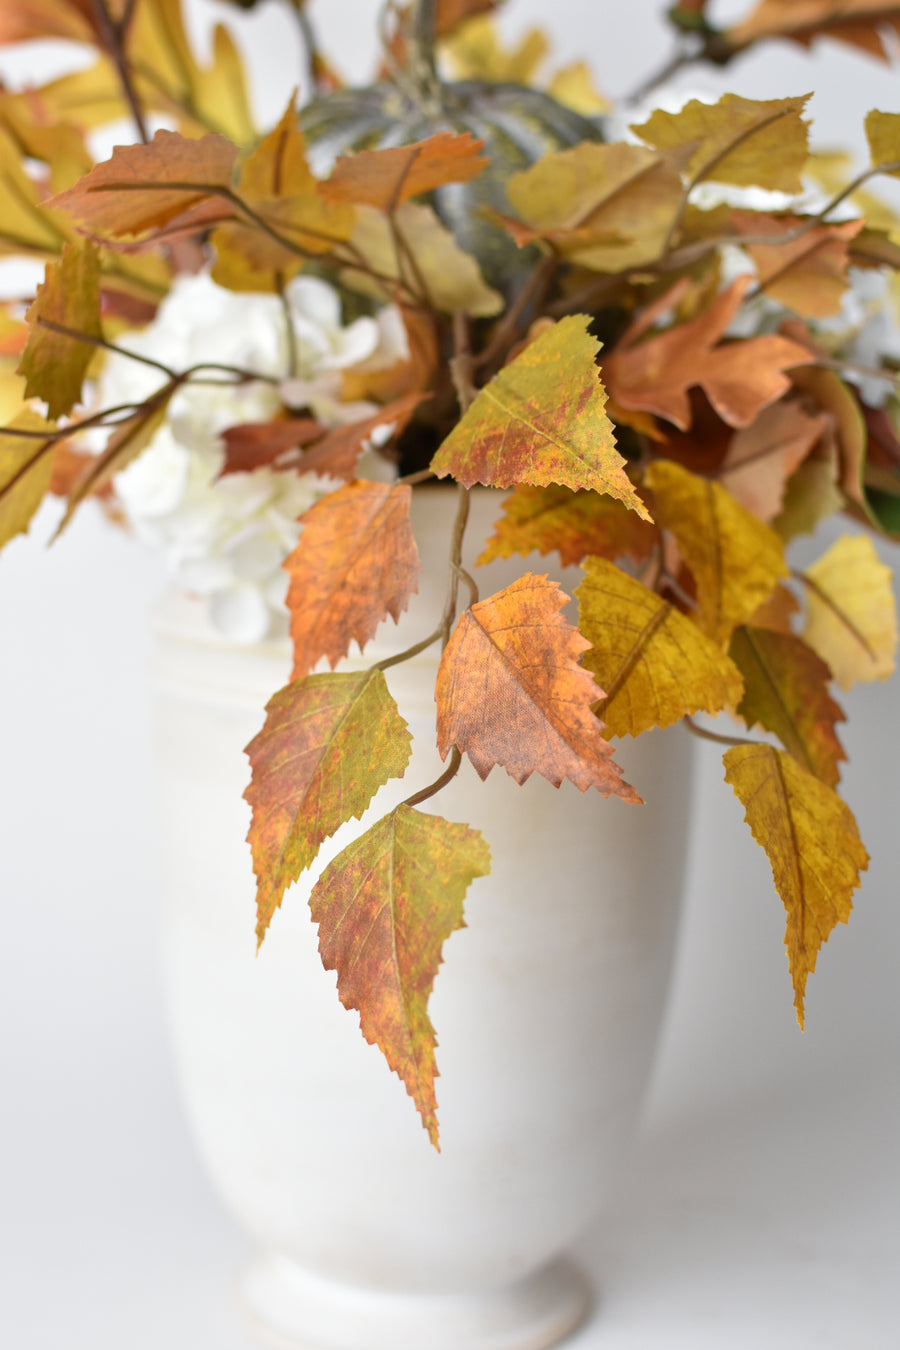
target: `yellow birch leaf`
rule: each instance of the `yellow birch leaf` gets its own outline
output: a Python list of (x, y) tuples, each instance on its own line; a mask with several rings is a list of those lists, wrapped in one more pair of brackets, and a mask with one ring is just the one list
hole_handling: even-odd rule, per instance
[(782, 543), (775, 531), (751, 515), (720, 484), (693, 474), (671, 461), (659, 460), (650, 466), (644, 479), (654, 495), (656, 522), (673, 535), (684, 560), (695, 579), (698, 598), (697, 622), (702, 630), (716, 642), (726, 644), (735, 626), (746, 621), (770, 595), (779, 581), (788, 575)]
[(838, 684), (846, 690), (856, 683), (886, 679), (894, 671), (897, 640), (897, 620), (891, 569), (880, 561), (872, 542), (866, 535), (854, 536), (845, 535), (838, 539), (821, 558), (801, 574), (805, 583), (807, 611), (804, 639), (829, 666)]
[(26, 254), (57, 255), (68, 234), (52, 214), (46, 211), (38, 188), (22, 167), (20, 149), (7, 131), (0, 129), (0, 256)]
[(435, 455), (430, 466), (438, 478), (450, 475), (469, 488), (475, 483), (504, 488), (523, 482), (540, 487), (554, 482), (575, 489), (585, 488), (614, 496), (647, 521), (650, 517), (625, 471), (625, 462), (615, 448), (613, 427), (605, 412), (605, 395), (595, 363), (600, 344), (587, 331), (588, 318), (576, 315), (563, 319), (536, 338), (481, 391)]
[(658, 595), (608, 561), (590, 557), (584, 563), (585, 579), (575, 593), (579, 604), (579, 630), (593, 646), (582, 655), (582, 665), (592, 672), (607, 696), (597, 707), (611, 736), (638, 735), (653, 727), (664, 727), (700, 710), (712, 714), (734, 708), (742, 696), (743, 684), (736, 666), (696, 625)]
[(868, 857), (852, 814), (832, 789), (804, 770), (786, 753), (763, 743), (734, 747), (724, 754), (725, 777), (745, 809), (745, 817), (755, 838), (769, 857), (775, 885), (787, 912), (785, 943), (794, 991), (794, 1004), (801, 1029), (804, 1021), (804, 995), (808, 975), (814, 971), (818, 952), (838, 922), (847, 922), (852, 908), (851, 894), (860, 884), (860, 872), (867, 869)]
[[(81, 399), (83, 382), (97, 348), (89, 339), (103, 339), (100, 315), (100, 261), (96, 246), (87, 242), (64, 245), (59, 263), (47, 263), (45, 277), (26, 316), (30, 331), (18, 372), (26, 377), (25, 397), (41, 397), (47, 404), (49, 418), (54, 419), (70, 412)], [(85, 334), (82, 341), (71, 332)]]
[[(871, 110), (865, 118), (865, 130), (873, 166), (894, 163), (900, 165), (900, 113), (885, 113), (878, 110)], [(891, 176), (900, 176), (900, 167), (889, 171)]]
[(478, 15), (461, 25), (442, 45), (457, 79), (517, 84), (527, 86), (533, 84), (536, 73), (549, 51), (549, 39), (538, 29), (530, 28), (514, 47), (505, 47), (501, 41), (498, 28), (489, 15)]
[[(35, 412), (25, 408), (0, 433), (0, 548), (20, 533), (25, 533), (33, 517), (50, 486), (55, 441), (51, 439), (53, 428)], [(15, 435), (16, 431), (28, 432), (27, 436)], [(47, 439), (40, 437), (46, 431)]]
[(802, 191), (802, 174), (808, 155), (808, 129), (802, 115), (810, 95), (776, 100), (751, 100), (727, 92), (714, 105), (692, 99), (676, 114), (657, 109), (645, 123), (631, 128), (642, 140), (660, 150), (694, 145), (687, 172), (692, 185), (708, 179), (740, 186), (757, 186), (794, 193)]
[(591, 491), (577, 491), (555, 484), (542, 487), (520, 482), (503, 503), (504, 516), (495, 524), (495, 534), (488, 540), (475, 565), (485, 565), (497, 559), (537, 552), (544, 555), (557, 551), (563, 567), (579, 563), (588, 556), (604, 557), (612, 560), (625, 555), (638, 562), (650, 555), (657, 537), (654, 527), (612, 496)]
[(590, 68), (585, 61), (579, 60), (562, 67), (554, 74), (546, 88), (548, 95), (563, 105), (584, 116), (589, 117), (610, 112), (611, 102), (596, 89)]

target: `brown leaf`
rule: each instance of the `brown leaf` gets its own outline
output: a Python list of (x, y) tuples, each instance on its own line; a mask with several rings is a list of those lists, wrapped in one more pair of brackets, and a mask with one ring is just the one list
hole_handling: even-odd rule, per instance
[(535, 771), (557, 786), (567, 777), (581, 792), (592, 786), (606, 796), (614, 794), (631, 803), (641, 800), (624, 780), (590, 707), (602, 696), (591, 675), (578, 664), (578, 657), (590, 645), (559, 613), (569, 598), (548, 578), (528, 574), (499, 593), (464, 612), (441, 659), (437, 680), (438, 748), (444, 759), (454, 745), (468, 755), (482, 780), (497, 763), (521, 784)]
[(428, 394), (412, 393), (389, 404), (368, 418), (332, 429), (315, 444), (306, 449), (297, 466), (302, 471), (345, 480), (353, 477), (360, 458), (380, 429), (391, 429), (389, 439), (395, 438), (406, 426), (417, 406), (427, 398)]
[(891, 49), (881, 34), (891, 29), (900, 34), (900, 4), (895, 0), (789, 0), (761, 0), (747, 17), (724, 33), (725, 42), (733, 50), (738, 50), (759, 41), (772, 38), (785, 38), (807, 47), (817, 38), (829, 37), (856, 47), (884, 60), (891, 59)]
[(417, 589), (420, 564), (409, 520), (410, 486), (358, 481), (327, 495), (305, 513), (300, 543), (284, 564), (291, 579), (286, 603), (290, 611), (294, 656), (293, 679), (307, 674), (324, 655), (334, 669), (355, 640), (362, 649), (389, 613), (397, 622)]
[(624, 555), (638, 562), (649, 556), (656, 538), (654, 527), (613, 497), (590, 491), (577, 492), (559, 485), (539, 487), (519, 483), (503, 503), (504, 517), (497, 522), (494, 533), (476, 563), (482, 566), (497, 559), (537, 552), (545, 555), (557, 551), (563, 566), (578, 564), (591, 555), (613, 560)]
[(734, 433), (718, 478), (737, 501), (761, 520), (770, 523), (782, 508), (787, 481), (812, 450), (829, 426), (829, 419), (823, 411), (811, 411), (800, 399), (783, 399), (762, 410), (752, 424)]
[(245, 423), (228, 428), (221, 434), (226, 459), (220, 472), (221, 477), (237, 472), (249, 472), (257, 468), (273, 464), (290, 451), (322, 437), (326, 429), (312, 418), (283, 418), (264, 423)]
[(803, 217), (791, 215), (776, 216), (759, 212), (735, 211), (732, 218), (737, 231), (742, 235), (778, 237), (791, 234), (803, 226), (803, 234), (782, 243), (747, 243), (745, 247), (757, 269), (760, 287), (772, 298), (803, 317), (822, 318), (839, 313), (846, 288), (850, 244), (865, 226), (862, 219), (833, 224), (818, 224), (805, 229)]
[(383, 211), (392, 211), (403, 202), (447, 184), (466, 182), (480, 175), (487, 166), (487, 160), (481, 156), (484, 143), (471, 134), (440, 131), (426, 139), (408, 145), (363, 151), (339, 157), (329, 178), (322, 186), (323, 193), (331, 199), (374, 207)]

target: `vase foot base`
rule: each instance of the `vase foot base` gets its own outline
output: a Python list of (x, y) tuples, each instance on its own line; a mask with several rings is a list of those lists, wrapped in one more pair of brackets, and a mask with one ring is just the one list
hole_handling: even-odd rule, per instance
[(246, 1270), (240, 1288), (242, 1310), (253, 1333), (266, 1344), (286, 1350), (425, 1350), (549, 1350), (579, 1325), (589, 1310), (592, 1294), (584, 1276), (572, 1262), (563, 1258), (511, 1286), (472, 1294), (456, 1295), (401, 1294), (343, 1285), (309, 1273), (283, 1257), (267, 1255)]

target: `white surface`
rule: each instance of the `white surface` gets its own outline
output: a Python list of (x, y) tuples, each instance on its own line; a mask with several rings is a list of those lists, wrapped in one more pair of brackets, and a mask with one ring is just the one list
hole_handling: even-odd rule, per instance
[[(251, 1248), (211, 1197), (188, 1142), (173, 1078), (161, 1007), (147, 766), (149, 738), (143, 677), (149, 603), (162, 582), (141, 550), (104, 528), (88, 514), (48, 558), (37, 541), (18, 542), (0, 560), (0, 630), (3, 634), (0, 785), (4, 826), (0, 865), (4, 912), (0, 969), (0, 1345), (34, 1350), (249, 1350), (227, 1295)], [(900, 907), (897, 903), (898, 686), (891, 683), (847, 700), (847, 791), (874, 859), (849, 927), (833, 935), (810, 982), (806, 1036), (794, 1027), (781, 936), (784, 922), (761, 854), (745, 834), (740, 810), (723, 784), (714, 746), (706, 758), (679, 972), (648, 1119), (607, 1216), (582, 1248), (601, 1293), (596, 1319), (569, 1343), (578, 1350), (894, 1350), (900, 1341), (896, 1271), (900, 1266), (900, 1093), (898, 1085)], [(896, 72), (831, 45), (815, 60), (776, 46), (702, 82), (757, 96), (782, 95), (829, 83), (834, 93), (815, 104), (823, 143), (855, 141), (866, 109), (900, 107)], [(561, 54), (585, 54), (585, 17), (602, 10), (607, 34), (596, 63), (602, 84), (621, 90), (667, 49), (659, 31), (641, 20), (662, 7), (647, 0), (620, 6), (590, 0), (557, 0)], [(329, 0), (332, 33), (355, 32), (364, 0)], [(508, 16), (547, 17), (541, 0), (518, 0)]]

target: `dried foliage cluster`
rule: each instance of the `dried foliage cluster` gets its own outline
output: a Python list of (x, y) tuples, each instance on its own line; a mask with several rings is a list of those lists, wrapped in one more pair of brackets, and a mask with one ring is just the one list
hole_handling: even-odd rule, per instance
[[(446, 937), (461, 924), (465, 890), (491, 863), (479, 831), (420, 809), (468, 756), (483, 779), (497, 765), (521, 783), (534, 773), (637, 803), (609, 740), (680, 722), (725, 743), (725, 774), (769, 860), (787, 915), (786, 944), (798, 1018), (820, 946), (847, 915), (868, 857), (839, 791), (842, 712), (831, 689), (886, 677), (893, 667), (896, 625), (890, 579), (865, 531), (852, 530), (802, 573), (790, 570), (784, 546), (838, 510), (886, 536), (900, 536), (900, 458), (891, 364), (856, 366), (839, 314), (852, 276), (900, 269), (900, 225), (865, 186), (877, 175), (900, 177), (900, 113), (873, 110), (865, 121), (872, 163), (850, 181), (809, 151), (804, 97), (757, 101), (731, 95), (645, 116), (627, 140), (608, 142), (585, 68), (561, 71), (548, 92), (532, 87), (542, 36), (506, 50), (491, 23), (492, 0), (424, 0), (386, 7), (384, 79), (365, 91), (346, 91), (315, 41), (313, 0), (286, 5), (303, 30), (317, 100), (264, 134), (253, 123), (240, 54), (220, 27), (207, 65), (193, 55), (177, 0), (20, 0), (0, 13), (0, 43), (61, 36), (97, 49), (93, 65), (40, 87), (0, 93), (0, 253), (46, 259), (45, 280), (28, 308), (10, 301), (0, 321), (5, 425), (0, 434), (0, 537), (24, 532), (48, 491), (65, 498), (61, 530), (89, 496), (114, 496), (116, 477), (150, 444), (178, 390), (197, 380), (242, 386), (260, 372), (203, 361), (178, 369), (153, 360), (162, 381), (152, 397), (130, 406), (96, 407), (93, 376), (126, 331), (149, 321), (179, 268), (209, 267), (221, 287), (279, 295), (304, 268), (338, 287), (348, 313), (398, 305), (408, 333), (408, 356), (346, 391), (375, 401), (378, 414), (334, 429), (287, 402), (272, 420), (228, 429), (224, 473), (314, 474), (344, 481), (309, 510), (287, 567), (294, 668), (248, 751), (260, 942), (285, 894), (327, 839), (408, 766), (411, 742), (384, 670), (426, 644), (358, 673), (334, 668), (407, 606), (420, 574), (409, 503), (441, 478), (453, 524), (447, 600), (428, 642), (442, 649), (436, 684), (437, 743), (448, 770), (374, 825), (326, 867), (311, 896), (324, 965), (337, 970), (340, 996), (404, 1082), (436, 1144), (434, 1035), (426, 1008)], [(669, 12), (682, 44), (671, 69), (708, 59), (722, 65), (764, 39), (837, 39), (886, 60), (900, 5), (878, 0), (762, 0), (726, 32), (711, 27), (703, 0), (686, 0)], [(504, 489), (482, 560), (549, 553), (583, 568), (576, 627), (560, 613), (568, 597), (539, 568), (485, 599), (460, 561), (471, 488)], [(357, 462), (379, 428), (399, 469), (392, 483), (357, 479)], [(94, 129), (128, 115), (137, 138), (95, 165), (87, 147)], [(744, 725), (729, 737), (691, 719), (726, 711)], [(753, 189), (790, 194), (788, 206), (774, 206)], [(812, 178), (823, 186), (814, 206), (802, 194)], [(310, 167), (330, 136), (329, 167)], [(699, 189), (724, 184), (715, 203)]]

